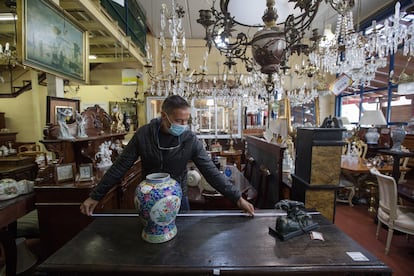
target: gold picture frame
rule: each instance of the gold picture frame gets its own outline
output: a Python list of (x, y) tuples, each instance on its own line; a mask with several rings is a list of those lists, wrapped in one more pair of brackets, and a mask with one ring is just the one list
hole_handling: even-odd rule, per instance
[(93, 165), (94, 164), (90, 163), (79, 164), (77, 180), (79, 182), (89, 181), (92, 181), (94, 177), (93, 166)]
[(64, 183), (74, 182), (75, 179), (76, 169), (75, 163), (66, 163), (64, 164), (60, 164), (55, 166), (54, 174), (55, 182), (58, 185)]
[(46, 123), (48, 123), (56, 125), (58, 124), (58, 116), (57, 116), (59, 111), (63, 111), (68, 109), (72, 111), (72, 115), (71, 118), (66, 118), (66, 123), (71, 123), (75, 122), (75, 120), (76, 112), (80, 112), (80, 101), (75, 99), (62, 98), (58, 97), (51, 96), (47, 96), (47, 112)]
[(22, 48), (23, 58), (23, 64), (36, 69), (67, 79), (79, 81), (83, 83), (86, 82), (87, 70), (88, 66), (86, 40), (86, 31), (66, 12), (52, 1), (48, 0), (40, 0), (36, 1), (22, 0), (23, 5), (23, 9), (19, 19), (23, 18), (21, 26), (23, 38)]

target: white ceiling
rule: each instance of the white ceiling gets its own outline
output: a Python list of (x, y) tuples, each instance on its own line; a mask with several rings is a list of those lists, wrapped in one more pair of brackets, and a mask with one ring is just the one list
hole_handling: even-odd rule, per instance
[[(186, 38), (201, 39), (205, 37), (205, 31), (203, 27), (195, 21), (199, 18), (199, 9), (210, 9), (214, 0), (176, 0), (177, 4), (182, 6), (185, 11), (184, 23), (184, 27), (186, 34)], [(165, 3), (170, 10), (172, 0), (136, 0), (144, 9), (146, 13), (148, 27), (154, 36), (159, 37), (160, 29), (160, 16), (161, 4)], [(392, 0), (355, 0), (355, 6), (353, 10), (355, 24), (369, 17), (390, 3), (395, 2)], [(266, 0), (230, 0), (229, 7), (242, 7), (241, 11), (249, 15), (253, 22), (261, 23), (261, 17), (264, 13)], [(332, 31), (334, 31), (337, 17), (336, 12), (323, 0), (320, 5), (319, 9), (310, 29), (318, 28), (322, 34), (325, 24), (332, 24)], [(283, 8), (277, 5), (287, 5), (288, 0), (276, 1), (276, 8), (280, 18), (284, 13), (286, 18), (286, 12), (281, 12)], [(251, 38), (256, 31), (256, 28), (252, 28), (238, 27), (238, 30), (246, 33)], [(216, 0), (216, 9), (220, 11), (219, 4), (220, 0)]]

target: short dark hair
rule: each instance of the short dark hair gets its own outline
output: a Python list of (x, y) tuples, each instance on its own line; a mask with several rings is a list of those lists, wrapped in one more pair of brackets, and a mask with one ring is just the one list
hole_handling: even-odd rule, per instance
[(178, 109), (189, 108), (190, 106), (186, 100), (180, 96), (176, 95), (174, 95), (167, 97), (163, 102), (162, 107), (162, 111), (163, 111), (168, 114), (171, 114), (173, 110)]

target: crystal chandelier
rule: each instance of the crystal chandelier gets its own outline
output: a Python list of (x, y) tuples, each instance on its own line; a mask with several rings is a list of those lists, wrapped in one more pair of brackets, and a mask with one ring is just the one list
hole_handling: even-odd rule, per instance
[(403, 50), (403, 55), (414, 55), (414, 27), (412, 23), (406, 20), (404, 25), (400, 23), (405, 18), (400, 11), (400, 2), (395, 3), (395, 15), (385, 20), (384, 24), (377, 24), (374, 20), (371, 27), (364, 34), (354, 31), (353, 17), (351, 9), (354, 5), (354, 1), (345, 1), (338, 1), (335, 6), (331, 1), (332, 6), (338, 13), (338, 20), (335, 35), (332, 39), (322, 38), (316, 46), (314, 51), (308, 54), (312, 64), (319, 68), (324, 72), (332, 74), (347, 74), (353, 81), (352, 86), (370, 85), (370, 81), (374, 79), (376, 71), (380, 68), (384, 68), (387, 64), (387, 55), (394, 54), (401, 45)]
[[(146, 55), (144, 67), (151, 80), (150, 94), (158, 96), (176, 94), (183, 96), (187, 92), (194, 89), (195, 85), (201, 81), (207, 72), (207, 62), (208, 52), (204, 57), (204, 63), (200, 68), (201, 72), (197, 74), (196, 70), (191, 70), (189, 66), (189, 57), (186, 51), (186, 44), (185, 33), (182, 21), (185, 13), (182, 7), (176, 4), (176, 0), (171, 0), (172, 6), (170, 10), (167, 8), (166, 4), (162, 4), (160, 24), (161, 28), (160, 35), (159, 44), (161, 51), (161, 71), (157, 73), (153, 73), (153, 59), (148, 42), (145, 47)], [(167, 29), (171, 37), (170, 56), (167, 55), (166, 30)]]
[(0, 56), (1, 64), (10, 64), (10, 62), (16, 59), (16, 51), (14, 46), (10, 46), (10, 43), (6, 42), (4, 46), (0, 44)]
[(13, 33), (13, 43), (5, 42), (4, 45), (0, 44), (0, 64), (3, 65), (8, 65), (9, 67), (13, 67), (16, 65), (17, 61), (16, 43), (17, 25), (16, 27), (17, 15), (13, 12), (2, 14), (6, 16), (2, 20), (8, 21), (12, 21), (14, 29), (12, 33)]
[[(402, 52), (404, 56), (414, 56), (414, 25), (410, 22), (404, 19), (405, 14), (400, 11), (401, 4), (398, 1), (395, 6), (395, 11), (394, 15), (385, 20), (383, 24), (377, 24), (375, 20), (372, 21), (371, 32), (368, 36), (367, 50), (370, 55), (377, 55), (381, 57), (385, 57), (389, 55), (397, 52), (398, 48), (402, 45)], [(404, 24), (400, 23), (404, 21)]]

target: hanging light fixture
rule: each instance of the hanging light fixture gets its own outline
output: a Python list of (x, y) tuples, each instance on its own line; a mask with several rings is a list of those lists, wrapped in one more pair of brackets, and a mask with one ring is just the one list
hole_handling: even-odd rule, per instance
[[(290, 0), (289, 2), (294, 4), (297, 14), (289, 14), (284, 22), (277, 24), (276, 21), (278, 17), (277, 10), (274, 8), (275, 0), (267, 0), (265, 13), (262, 18), (264, 22), (264, 30), (258, 32), (250, 42), (247, 35), (242, 32), (233, 35), (236, 26), (241, 24), (233, 18), (228, 10), (230, 0), (220, 0), (220, 7), (221, 11), (216, 10), (214, 0), (210, 10), (199, 10), (200, 18), (196, 21), (205, 27), (206, 34), (205, 39), (209, 48), (213, 45), (223, 54), (227, 57), (233, 59), (241, 59), (246, 65), (247, 71), (252, 70), (254, 62), (250, 59), (246, 57), (246, 48), (252, 44), (255, 62), (261, 65), (261, 71), (266, 74), (273, 74), (282, 66), (286, 63), (287, 59), (292, 51), (299, 44), (305, 32), (309, 27), (315, 16), (320, 4), (323, 0)], [(259, 27), (256, 25), (242, 25), (252, 27)], [(265, 40), (271, 43), (270, 47), (266, 44)]]
[(0, 45), (0, 64), (7, 65), (13, 67), (16, 65), (17, 59), (16, 44), (16, 40), (17, 26), (16, 28), (17, 15), (14, 13), (1, 13), (0, 16), (0, 21), (13, 21), (14, 26), (13, 35), (13, 41), (12, 43), (8, 42), (6, 42), (2, 45), (1, 43)]
[[(207, 62), (208, 52), (204, 56), (204, 63), (201, 67), (201, 72), (199, 73), (195, 70), (191, 70), (189, 66), (189, 57), (186, 51), (186, 43), (185, 32), (183, 26), (183, 20), (185, 12), (181, 6), (177, 5), (175, 0), (171, 0), (171, 9), (167, 8), (166, 4), (162, 4), (160, 24), (161, 28), (160, 34), (159, 45), (161, 49), (161, 71), (157, 73), (153, 72), (153, 59), (148, 42), (145, 47), (146, 53), (145, 64), (146, 72), (151, 80), (150, 94), (159, 96), (163, 95), (176, 94), (183, 96), (185, 93), (194, 88), (194, 84), (200, 82), (207, 72)], [(167, 56), (166, 34), (167, 30), (171, 36), (170, 55)]]

